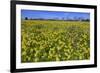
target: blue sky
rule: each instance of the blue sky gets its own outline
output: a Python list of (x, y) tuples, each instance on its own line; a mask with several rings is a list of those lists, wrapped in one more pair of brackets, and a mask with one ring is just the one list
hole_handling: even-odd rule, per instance
[(74, 12), (67, 12), (53, 11), (46, 11), (32, 10), (21, 10), (21, 17), (23, 20), (26, 16), (27, 17), (30, 19), (31, 18), (36, 19), (40, 18), (47, 19), (56, 19), (56, 18), (60, 19), (64, 18), (65, 19), (75, 19), (79, 18), (86, 19), (90, 19), (90, 13)]

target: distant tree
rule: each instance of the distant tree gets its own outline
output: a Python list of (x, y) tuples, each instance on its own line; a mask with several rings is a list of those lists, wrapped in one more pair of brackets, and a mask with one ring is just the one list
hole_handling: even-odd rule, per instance
[(25, 17), (25, 20), (28, 20), (28, 17)]
[(85, 21), (90, 21), (90, 19), (86, 19)]
[(90, 21), (90, 19), (82, 19), (82, 21)]

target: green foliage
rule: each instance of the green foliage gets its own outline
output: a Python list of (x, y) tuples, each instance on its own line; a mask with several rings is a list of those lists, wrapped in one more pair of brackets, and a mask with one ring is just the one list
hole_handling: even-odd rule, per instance
[(21, 61), (24, 62), (42, 62), (55, 61), (59, 61), (76, 60), (83, 60), (90, 59), (90, 33), (89, 22), (75, 21), (54, 21), (38, 20), (24, 20), (22, 21), (21, 30)]

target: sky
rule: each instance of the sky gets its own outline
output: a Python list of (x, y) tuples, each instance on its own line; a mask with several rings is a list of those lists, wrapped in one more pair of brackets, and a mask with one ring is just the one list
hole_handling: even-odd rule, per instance
[(29, 19), (33, 18), (31, 19), (41, 19), (39, 18), (46, 19), (75, 19), (79, 18), (86, 19), (90, 19), (90, 13), (76, 12), (68, 12), (54, 11), (47, 11), (33, 10), (21, 10), (21, 18), (24, 19), (26, 18), (24, 17), (28, 17)]

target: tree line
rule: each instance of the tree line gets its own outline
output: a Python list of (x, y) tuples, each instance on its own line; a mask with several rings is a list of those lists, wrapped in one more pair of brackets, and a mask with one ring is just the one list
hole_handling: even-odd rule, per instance
[(57, 20), (70, 21), (90, 21), (90, 19), (86, 18), (88, 19), (80, 18), (76, 18), (72, 19), (68, 18), (65, 19), (65, 18), (60, 19), (56, 18), (50, 19), (38, 18), (39, 19), (33, 18), (31, 18), (25, 17), (24, 20)]

